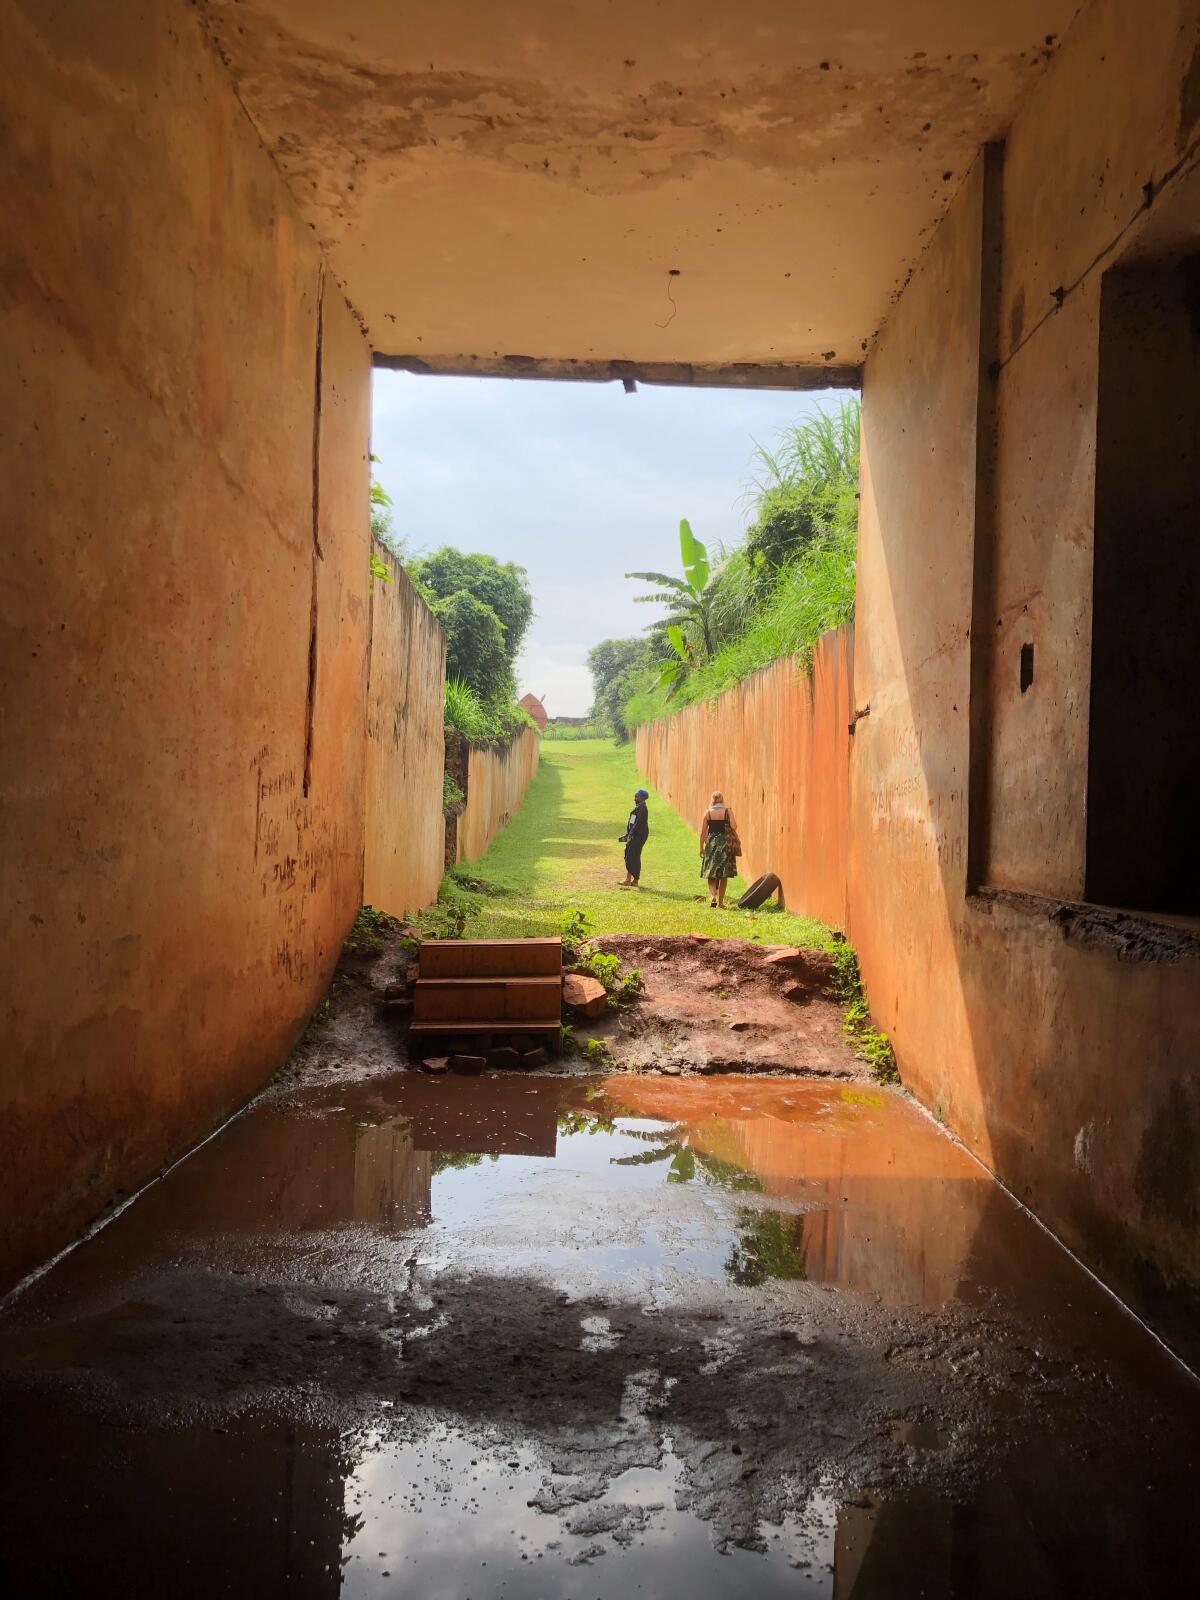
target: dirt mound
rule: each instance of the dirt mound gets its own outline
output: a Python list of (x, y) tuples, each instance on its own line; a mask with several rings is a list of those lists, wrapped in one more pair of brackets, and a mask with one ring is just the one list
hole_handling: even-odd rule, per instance
[[(843, 1034), (844, 1005), (833, 994), (834, 961), (828, 953), (695, 935), (663, 936), (620, 934), (591, 939), (590, 948), (618, 956), (624, 973), (639, 969), (646, 987), (641, 1000), (574, 1023), (579, 1046), (594, 1038), (605, 1042), (617, 1069), (675, 1074), (691, 1072), (769, 1072), (854, 1078), (870, 1076)], [(345, 951), (327, 997), (276, 1082), (276, 1092), (286, 1093), (302, 1085), (358, 1081), (409, 1066), (415, 1069), (431, 1050), (428, 1040), (410, 1052), (405, 1044), (417, 964), (413, 950), (397, 930), (371, 951)], [(549, 1059), (549, 1071), (589, 1070), (592, 1063), (569, 1053)]]
[(695, 935), (654, 936), (609, 935), (591, 941), (592, 947), (619, 956), (624, 970), (639, 969), (646, 987), (642, 1001), (587, 1027), (589, 1036), (605, 1040), (618, 1068), (678, 1072), (769, 1071), (840, 1077), (867, 1077), (867, 1072), (843, 1034), (844, 1006), (832, 993), (834, 958), (821, 951), (797, 951), (784, 961), (769, 960), (786, 948)]

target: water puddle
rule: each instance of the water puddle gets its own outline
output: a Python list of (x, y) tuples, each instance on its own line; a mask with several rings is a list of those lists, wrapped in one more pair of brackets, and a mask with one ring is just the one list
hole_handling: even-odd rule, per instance
[(1187, 1536), (1199, 1417), (1195, 1391), (1140, 1330), (901, 1095), (795, 1079), (436, 1079), (409, 1074), (259, 1105), (48, 1275), (0, 1319), (0, 1499), (11, 1534), (0, 1545), (0, 1577), (13, 1591), (145, 1594), (478, 1597), (736, 1596), (1093, 1595), (1192, 1591), (1200, 1573)]

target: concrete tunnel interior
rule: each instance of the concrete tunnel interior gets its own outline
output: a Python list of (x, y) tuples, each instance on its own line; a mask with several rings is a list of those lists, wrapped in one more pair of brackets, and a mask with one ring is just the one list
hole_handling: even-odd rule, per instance
[[(789, 864), (788, 902), (847, 931), (907, 1091), (1185, 1364), (1200, 1360), (1200, 886), (1193, 837), (1200, 740), (1195, 639), (1200, 368), (1200, 3), (1168, 0), (1139, 15), (1121, 0), (1020, 0), (990, 12), (961, 0), (867, 0), (850, 15), (803, 3), (611, 5), (564, 16), (550, 0), (443, 8), (325, 0), (2, 0), (2, 466), (10, 490), (4, 615), (3, 916), (8, 990), (0, 1017), (0, 1289), (19, 1287), (250, 1102), (287, 1059), (324, 993), (360, 904), (402, 915), (435, 899), (444, 864), (444, 635), (410, 583), (370, 584), (368, 505), (373, 370), (607, 384), (862, 391), (859, 549), (853, 630), (821, 656), (806, 710), (773, 683), (720, 715), (778, 714), (776, 762), (804, 791), (790, 815), (754, 817), (779, 842), (804, 818), (822, 857)], [(695, 811), (693, 770), (719, 732), (699, 719), (638, 737), (638, 762), (679, 811)], [(398, 787), (421, 801), (401, 842), (391, 812)], [(783, 732), (809, 716), (801, 757)]]

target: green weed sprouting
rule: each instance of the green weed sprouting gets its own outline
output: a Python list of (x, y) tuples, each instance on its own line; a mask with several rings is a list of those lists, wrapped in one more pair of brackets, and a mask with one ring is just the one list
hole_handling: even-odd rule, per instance
[(560, 935), (564, 949), (570, 955), (574, 955), (580, 948), (586, 939), (592, 927), (592, 920), (587, 913), (577, 907), (562, 914), (559, 920)]
[(416, 919), (417, 925), (425, 936), (436, 939), (460, 939), (464, 937), (467, 927), (482, 911), (484, 902), (481, 896), (464, 891), (451, 874), (446, 876), (440, 886), (435, 904), (422, 911)]
[(373, 589), (376, 580), (385, 583), (390, 584), (394, 581), (390, 570), (385, 562), (372, 549), (369, 560), (369, 570), (370, 574), (369, 587)]
[[(634, 969), (622, 976), (620, 969), (620, 960), (617, 955), (594, 950), (582, 943), (571, 947), (573, 971), (595, 977), (606, 990), (610, 1007), (633, 1003), (643, 995), (645, 986), (640, 969)], [(579, 918), (585, 923), (589, 920), (581, 912), (573, 912), (568, 917)]]
[(890, 1041), (886, 1033), (873, 1027), (868, 1004), (862, 984), (857, 956), (851, 944), (841, 943), (834, 952), (834, 993), (847, 1006), (842, 1029), (859, 1058), (866, 1062), (877, 1081), (887, 1083), (899, 1083), (900, 1079)]
[(640, 969), (633, 969), (621, 978), (616, 998), (622, 1003), (632, 1003), (643, 996), (645, 988), (644, 980)]
[(589, 1063), (602, 1067), (611, 1065), (613, 1058), (608, 1046), (605, 1042), (594, 1037), (589, 1037), (584, 1047), (584, 1054)]
[(375, 956), (382, 953), (389, 938), (399, 926), (397, 919), (368, 905), (363, 905), (357, 914), (344, 946), (346, 954)]

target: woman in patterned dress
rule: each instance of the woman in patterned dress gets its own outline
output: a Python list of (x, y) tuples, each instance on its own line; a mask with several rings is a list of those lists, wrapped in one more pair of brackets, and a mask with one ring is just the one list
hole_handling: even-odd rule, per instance
[(736, 822), (732, 812), (725, 804), (721, 791), (714, 791), (700, 824), (701, 875), (708, 880), (711, 907), (723, 908), (728, 880), (737, 875), (737, 861), (733, 846), (736, 835)]

